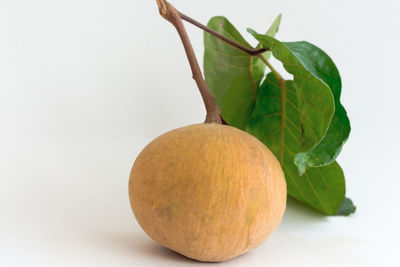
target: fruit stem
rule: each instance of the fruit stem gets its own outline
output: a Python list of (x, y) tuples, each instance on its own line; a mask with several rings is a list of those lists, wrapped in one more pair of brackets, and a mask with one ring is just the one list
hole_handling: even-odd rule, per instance
[(216, 103), (214, 98), (209, 89), (204, 79), (188, 35), (182, 21), (181, 15), (178, 10), (174, 7), (168, 2), (164, 0), (156, 0), (159, 10), (161, 16), (172, 24), (176, 29), (179, 35), (182, 42), (192, 71), (193, 77), (197, 85), (204, 102), (207, 114), (206, 115), (205, 123), (222, 123), (221, 112)]

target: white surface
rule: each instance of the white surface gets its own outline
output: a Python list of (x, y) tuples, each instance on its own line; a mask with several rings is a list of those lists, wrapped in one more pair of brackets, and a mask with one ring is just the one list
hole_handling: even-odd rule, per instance
[[(1, 0), (0, 8), (0, 266), (190, 266), (201, 265), (160, 247), (148, 238), (138, 226), (130, 210), (127, 194), (128, 175), (135, 157), (150, 140), (166, 131), (203, 120), (204, 110), (175, 30), (158, 16), (155, 0), (85, 0), (55, 1)], [(399, 17), (400, 5), (398, 1), (294, 1), (221, 1), (211, 0), (195, 1), (173, 0), (174, 4), (187, 14), (204, 22), (213, 15), (226, 15), (243, 33), (248, 26), (263, 32), (279, 12), (284, 14), (279, 38), (286, 41), (307, 40), (323, 48), (334, 60), (340, 69), (344, 86), (342, 98), (352, 122), (352, 136), (339, 159), (347, 178), (348, 194), (358, 206), (357, 214), (348, 217), (324, 217), (291, 201), (281, 225), (268, 242), (252, 252), (219, 266), (398, 266), (400, 182), (399, 167), (399, 107), (400, 90), (397, 80), (399, 70), (400, 24)], [(202, 53), (202, 33), (189, 26), (189, 31), (199, 57)]]

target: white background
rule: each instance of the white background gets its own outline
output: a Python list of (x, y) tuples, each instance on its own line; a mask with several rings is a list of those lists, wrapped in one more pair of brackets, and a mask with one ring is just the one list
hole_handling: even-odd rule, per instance
[[(131, 213), (127, 193), (128, 177), (132, 163), (142, 148), (155, 137), (171, 129), (203, 121), (204, 109), (190, 72), (181, 44), (173, 27), (159, 17), (155, 0), (73, 0), (65, 1), (43, 0), (0, 0), (0, 266), (195, 266), (200, 265), (159, 246), (148, 238), (139, 227)], [(347, 178), (347, 195), (353, 199), (358, 208), (357, 213), (349, 217), (325, 217), (290, 201), (282, 223), (274, 235), (259, 248), (243, 256), (217, 266), (398, 266), (400, 211), (399, 138), (400, 132), (399, 89), (400, 5), (397, 0), (363, 1), (280, 0), (276, 1), (244, 0), (204, 0), (200, 1), (174, 0), (173, 4), (183, 12), (203, 22), (215, 15), (226, 15), (243, 34), (248, 26), (263, 32), (280, 12), (284, 14), (278, 39), (288, 41), (307, 40), (323, 48), (335, 61), (342, 75), (343, 85), (342, 99), (352, 122), (352, 134), (339, 159)], [(188, 25), (189, 32), (200, 59), (203, 53), (202, 32)]]

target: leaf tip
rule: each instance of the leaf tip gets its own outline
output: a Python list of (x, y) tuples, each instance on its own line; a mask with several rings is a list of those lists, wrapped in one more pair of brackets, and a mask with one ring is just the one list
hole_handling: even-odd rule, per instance
[(247, 28), (247, 32), (253, 35), (258, 34), (256, 31), (251, 28)]
[(351, 199), (346, 197), (343, 201), (336, 214), (336, 215), (343, 216), (347, 216), (351, 214), (355, 213), (357, 208), (356, 207)]
[(282, 13), (279, 13), (276, 19), (276, 21), (280, 24), (282, 17)]

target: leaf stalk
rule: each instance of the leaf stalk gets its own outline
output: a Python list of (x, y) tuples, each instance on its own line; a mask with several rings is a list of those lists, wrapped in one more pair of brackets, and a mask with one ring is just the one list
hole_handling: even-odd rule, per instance
[(258, 55), (258, 56), (265, 64), (271, 71), (274, 76), (280, 81), (284, 80), (282, 76), (279, 73), (270, 63), (263, 55)]

